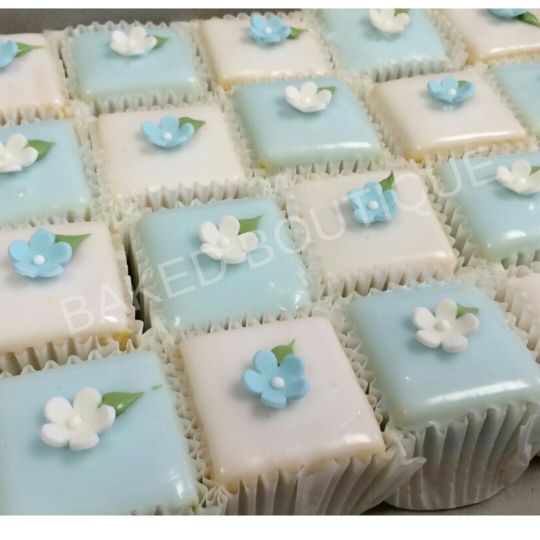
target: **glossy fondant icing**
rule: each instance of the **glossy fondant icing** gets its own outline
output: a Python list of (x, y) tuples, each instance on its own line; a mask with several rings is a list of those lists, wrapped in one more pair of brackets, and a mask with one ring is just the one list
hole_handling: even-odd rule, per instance
[[(348, 315), (368, 357), (368, 369), (375, 374), (375, 385), (382, 395), (381, 405), (389, 414), (389, 425), (406, 430), (420, 429), (431, 423), (445, 423), (454, 419), (458, 420), (471, 411), (483, 411), (492, 406), (503, 406), (511, 402), (540, 401), (540, 371), (531, 353), (508, 326), (501, 312), (484, 294), (472, 286), (457, 284), (424, 286), (415, 289), (398, 289), (360, 299), (349, 305)], [(415, 308), (425, 307), (433, 311), (438, 303), (447, 297), (460, 305), (478, 307), (479, 331), (469, 337), (468, 347), (464, 352), (450, 353), (440, 348), (429, 348), (416, 341), (416, 330), (411, 318)]]
[[(195, 325), (206, 325), (210, 322), (223, 322), (228, 319), (241, 319), (247, 314), (257, 316), (264, 312), (276, 313), (281, 310), (293, 311), (310, 302), (306, 273), (299, 256), (295, 253), (289, 238), (287, 224), (275, 203), (268, 198), (229, 200), (207, 205), (158, 212), (142, 218), (135, 229), (139, 245), (153, 272), (159, 298), (163, 301), (159, 308), (168, 327), (185, 329)], [(200, 225), (207, 220), (217, 225), (226, 214), (244, 220), (262, 215), (257, 227), (257, 232), (260, 242), (259, 248), (249, 254), (248, 260), (240, 264), (227, 264), (212, 259), (201, 251), (201, 241), (198, 234)], [(245, 294), (252, 290), (255, 294)]]
[[(534, 98), (540, 91), (540, 63), (528, 63), (526, 64), (513, 64), (503, 65), (493, 68), (492, 72), (497, 81), (503, 89), (525, 123), (536, 135), (540, 135), (540, 101)], [(540, 28), (534, 29), (540, 34)]]
[[(98, 120), (98, 130), (104, 161), (104, 170), (115, 196), (135, 196), (146, 191), (156, 191), (163, 187), (175, 190), (179, 185), (190, 189), (195, 183), (206, 186), (213, 181), (222, 184), (226, 181), (237, 182), (244, 177), (243, 168), (233, 143), (232, 136), (224, 114), (216, 104), (196, 105), (173, 109), (116, 113), (101, 115)], [(165, 115), (170, 115), (178, 118), (187, 116), (205, 122), (187, 143), (181, 147), (163, 148), (150, 144), (141, 132), (141, 125), (147, 121), (158, 122)]]
[(294, 27), (308, 28), (296, 39), (286, 39), (280, 43), (269, 45), (259, 44), (249, 36), (248, 31), (251, 22), (247, 18), (211, 19), (201, 22), (201, 33), (209, 54), (211, 64), (219, 84), (227, 88), (237, 84), (267, 79), (286, 78), (305, 75), (319, 76), (329, 72), (331, 68), (322, 47), (313, 34), (313, 30), (302, 21), (287, 17), (283, 17), (284, 23)]
[(344, 69), (363, 72), (413, 62), (445, 61), (447, 57), (443, 43), (439, 35), (427, 16), (420, 10), (409, 10), (410, 22), (403, 31), (395, 34), (385, 34), (373, 27), (369, 20), (368, 9), (324, 9), (318, 12), (326, 30), (326, 38), (334, 48), (339, 56)]
[(456, 264), (456, 258), (439, 221), (431, 206), (421, 179), (411, 171), (396, 171), (394, 187), (397, 197), (397, 209), (395, 217), (387, 221), (377, 222), (365, 227), (354, 219), (354, 209), (347, 197), (348, 190), (364, 188), (368, 182), (378, 182), (388, 176), (388, 171), (374, 172), (358, 175), (345, 175), (330, 179), (317, 180), (295, 184), (294, 193), (301, 217), (308, 229), (323, 274), (345, 277), (356, 271), (369, 271), (376, 267), (382, 269), (420, 267), (428, 265), (451, 272)]
[(304, 81), (294, 80), (249, 84), (236, 88), (234, 95), (237, 110), (245, 130), (248, 142), (252, 146), (257, 166), (273, 171), (285, 167), (343, 161), (368, 161), (378, 155), (381, 149), (375, 130), (358, 100), (346, 83), (336, 79), (313, 79), (319, 88), (335, 87), (332, 100), (325, 110), (308, 115), (291, 107), (287, 102), (284, 95), (285, 88), (290, 85), (300, 86)]
[[(175, 511), (197, 504), (196, 475), (193, 463), (190, 458), (180, 419), (176, 415), (174, 398), (158, 358), (152, 353), (134, 353), (0, 380), (0, 435), (4, 442), (0, 447), (0, 468), (2, 479), (0, 487), (0, 514), (106, 514), (151, 513), (159, 506), (168, 511)], [(68, 448), (53, 448), (40, 440), (40, 431), (43, 420), (43, 407), (49, 398), (60, 395), (71, 400), (82, 388), (95, 387), (103, 394), (114, 391), (135, 392), (144, 391), (144, 395), (134, 403), (126, 413), (118, 417), (111, 428), (100, 436), (99, 446), (75, 453)]]
[(79, 97), (86, 101), (90, 101), (125, 95), (144, 94), (161, 94), (165, 95), (169, 92), (185, 93), (202, 90), (202, 83), (193, 63), (186, 38), (176, 31), (161, 27), (149, 27), (149, 34), (165, 38), (168, 40), (160, 47), (143, 56), (121, 56), (110, 48), (111, 31), (87, 32), (81, 33), (72, 38), (72, 53), (75, 73), (77, 80)]
[(460, 152), (483, 145), (523, 142), (527, 140), (527, 134), (514, 115), (497, 94), (478, 74), (471, 70), (448, 74), (459, 80), (467, 81), (474, 84), (474, 96), (459, 105), (445, 105), (434, 100), (428, 92), (427, 85), (435, 76), (420, 76), (381, 83), (376, 85), (371, 96), (390, 132), (407, 158), (419, 160), (435, 156), (439, 153)]
[(79, 339), (89, 336), (108, 336), (125, 333), (129, 328), (128, 314), (130, 308), (126, 305), (124, 290), (110, 233), (105, 225), (98, 223), (79, 223), (50, 226), (46, 228), (55, 234), (73, 235), (90, 234), (78, 247), (61, 275), (55, 277), (31, 279), (17, 274), (8, 255), (8, 246), (17, 239), (27, 242), (36, 229), (5, 230), (0, 232), (0, 294), (3, 304), (10, 308), (0, 310), (0, 353), (18, 352), (30, 347), (52, 342), (60, 342), (72, 337)]
[(55, 143), (45, 157), (19, 172), (0, 173), (0, 225), (25, 221), (31, 218), (64, 215), (72, 211), (81, 214), (92, 202), (92, 193), (87, 181), (79, 147), (77, 135), (70, 122), (62, 120), (50, 120), (45, 122), (0, 128), (0, 142), (4, 143), (14, 134), (23, 134), (28, 140), (37, 139)]
[[(366, 460), (372, 455), (384, 452), (384, 443), (372, 409), (358, 382), (349, 362), (329, 321), (320, 318), (275, 323), (201, 336), (185, 340), (182, 344), (181, 352), (212, 465), (212, 476), (218, 482), (236, 491), (239, 481), (252, 482), (258, 476), (275, 477), (278, 471), (318, 470), (325, 467), (329, 461), (357, 456)], [(241, 382), (243, 372), (251, 367), (254, 354), (261, 349), (270, 349), (280, 344), (289, 343), (294, 339), (294, 352), (303, 358), (305, 365), (304, 379), (309, 382), (310, 390), (302, 399), (295, 400), (282, 409), (272, 409), (264, 406), (257, 398), (246, 391)]]
[(540, 193), (522, 195), (509, 190), (496, 179), (497, 169), (500, 165), (511, 168), (512, 164), (520, 160), (528, 161), (532, 166), (540, 166), (540, 153), (527, 153), (523, 154), (503, 155), (453, 160), (442, 167), (440, 172), (443, 183), (440, 194), (444, 197), (453, 197), (460, 212), (465, 216), (467, 229), (470, 230), (471, 239), (478, 248), (480, 256), (494, 262), (516, 255), (520, 252), (529, 253), (540, 249)]

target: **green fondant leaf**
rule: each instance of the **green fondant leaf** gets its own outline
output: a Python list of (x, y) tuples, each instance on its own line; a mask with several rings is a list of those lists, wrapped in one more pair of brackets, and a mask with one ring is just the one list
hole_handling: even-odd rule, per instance
[(531, 170), (531, 174), (533, 174), (539, 171), (540, 171), (540, 166), (532, 166)]
[(71, 245), (73, 252), (77, 249), (80, 244), (88, 237), (91, 235), (89, 234), (85, 234), (81, 235), (71, 235), (73, 236), (65, 235), (55, 235), (55, 242), (57, 243), (61, 242), (65, 242)]
[(411, 10), (407, 8), (401, 8), (399, 9), (395, 9), (394, 14), (397, 15), (404, 13), (407, 13)]
[(302, 34), (307, 31), (307, 29), (292, 27), (290, 27), (291, 31), (288, 37), (286, 38), (289, 39), (294, 40), (299, 38), (301, 34)]
[(44, 48), (43, 46), (35, 45), (31, 45), (24, 43), (20, 42), (16, 42), (17, 48), (17, 52), (16, 57), (20, 57), (26, 54), (31, 51), (38, 49)]
[(478, 314), (479, 310), (477, 307), (469, 307), (458, 304), (457, 305), (457, 309), (456, 318), (459, 318), (468, 313), (471, 313), (475, 315)]
[(168, 37), (153, 36), (155, 37), (157, 41), (155, 47), (154, 45), (154, 50), (157, 49), (158, 49), (164, 45), (169, 39)]
[(43, 159), (54, 145), (56, 143), (42, 140), (30, 140), (26, 143), (29, 147), (33, 147), (38, 153), (37, 161)]
[(195, 130), (196, 131), (203, 126), (206, 122), (204, 121), (188, 117), (182, 117), (180, 118), (179, 119), (179, 125), (180, 127), (187, 123), (191, 123)]
[(134, 402), (144, 395), (144, 392), (129, 393), (119, 392), (110, 392), (112, 393), (105, 394), (102, 399), (102, 404), (110, 406), (114, 408), (116, 412), (117, 417), (124, 413)]
[(458, 83), (458, 87), (460, 88), (468, 84), (469, 82), (470, 81), (463, 80), (459, 80)]
[(385, 191), (393, 189), (395, 181), (395, 179), (393, 171), (391, 171), (390, 175), (381, 181), (379, 183), (384, 192)]
[(251, 218), (241, 219), (239, 220), (240, 224), (240, 229), (239, 234), (244, 234), (244, 233), (256, 231), (259, 223), (262, 217), (261, 215)]
[(518, 16), (517, 19), (528, 24), (535, 26), (540, 27), (540, 20), (531, 12), (527, 12)]
[(336, 86), (328, 86), (326, 87), (321, 87), (318, 89), (319, 91), (326, 90), (330, 91), (333, 94), (336, 90)]
[(278, 365), (282, 362), (285, 357), (294, 353), (293, 347), (294, 347), (295, 340), (293, 339), (289, 344), (277, 346), (272, 349), (272, 353), (275, 355)]

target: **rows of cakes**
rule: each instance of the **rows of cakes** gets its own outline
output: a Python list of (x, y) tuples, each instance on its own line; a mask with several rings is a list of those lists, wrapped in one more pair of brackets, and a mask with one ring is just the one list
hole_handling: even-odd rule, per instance
[(540, 448), (540, 374), (537, 363), (540, 339), (539, 133), (540, 109), (530, 97), (540, 85), (540, 12), (533, 10), (329, 10), (230, 17), (169, 25), (109, 23), (36, 34), (0, 36), (0, 353), (0, 513), (271, 513), (361, 513), (385, 500), (400, 508), (427, 510), (449, 508), (486, 500), (520, 477)]

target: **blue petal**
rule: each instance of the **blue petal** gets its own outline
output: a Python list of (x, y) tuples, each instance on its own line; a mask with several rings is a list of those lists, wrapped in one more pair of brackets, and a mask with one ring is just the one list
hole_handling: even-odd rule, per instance
[(159, 138), (161, 135), (161, 131), (158, 125), (152, 122), (148, 121), (145, 121), (141, 126), (141, 130), (144, 135), (149, 139), (155, 138)]
[(475, 91), (475, 87), (474, 83), (468, 81), (460, 87), (456, 96), (455, 95), (454, 103), (460, 103), (472, 97)]
[(12, 41), (8, 41), (4, 42), (0, 41), (0, 68), (3, 68), (10, 64), (16, 56), (18, 52), (18, 48), (16, 43)]
[(266, 381), (259, 373), (253, 370), (246, 370), (242, 376), (242, 383), (246, 390), (255, 395), (260, 395), (267, 386)]
[(284, 390), (277, 390), (272, 388), (268, 388), (264, 390), (261, 396), (261, 403), (267, 407), (276, 408), (282, 408), (286, 406), (287, 400), (285, 395)]
[(373, 212), (366, 208), (362, 207), (354, 211), (353, 215), (355, 220), (359, 223), (365, 225), (369, 225), (374, 222), (374, 216)]
[(519, 16), (527, 12), (527, 9), (516, 8), (512, 9), (508, 8), (506, 9), (490, 9), (491, 12), (498, 17), (503, 18), (514, 18)]
[(303, 359), (296, 355), (287, 355), (283, 360), (281, 364), (278, 369), (279, 374), (286, 382), (291, 381), (291, 382), (302, 377), (305, 368)]
[(286, 29), (286, 26), (282, 20), (277, 16), (272, 16), (267, 22), (267, 26), (271, 28), (273, 32), (277, 32), (281, 31), (285, 26)]
[(303, 397), (309, 392), (310, 386), (308, 382), (304, 379), (299, 379), (291, 382), (287, 382), (285, 388), (285, 394), (287, 399), (294, 400), (299, 399)]
[(428, 90), (431, 95), (435, 97), (436, 97), (440, 94), (442, 90), (440, 82), (437, 80), (430, 80), (427, 85)]
[(162, 134), (165, 132), (173, 133), (177, 131), (179, 127), (179, 123), (178, 119), (170, 115), (162, 117), (159, 124)]
[(378, 182), (367, 182), (364, 187), (364, 193), (367, 195), (366, 200), (367, 203), (371, 200), (378, 200), (382, 196), (383, 190), (381, 186)]
[(47, 254), (52, 245), (55, 243), (55, 234), (45, 229), (40, 228), (33, 234), (30, 240), (29, 244), (33, 254)]
[(277, 371), (278, 366), (276, 356), (269, 350), (259, 350), (255, 355), (253, 359), (253, 365), (256, 371), (268, 378), (273, 377)]
[(184, 124), (178, 129), (174, 135), (174, 137), (186, 142), (194, 136), (195, 130), (194, 125), (188, 122)]
[(64, 267), (61, 265), (50, 263), (52, 264), (45, 264), (41, 266), (36, 266), (37, 272), (38, 277), (48, 278), (53, 277), (60, 275), (64, 272)]
[(458, 88), (458, 81), (455, 77), (451, 76), (446, 76), (442, 79), (441, 84), (441, 86), (444, 91), (447, 92), (450, 90), (457, 90)]
[(263, 33), (267, 23), (265, 18), (259, 14), (253, 14), (250, 19), (250, 23), (252, 28), (257, 30), (262, 33)]
[(32, 251), (29, 245), (22, 241), (18, 240), (11, 243), (8, 249), (8, 253), (11, 259), (15, 262), (25, 262), (29, 263), (33, 258)]
[(15, 271), (19, 274), (25, 277), (34, 278), (38, 277), (38, 267), (30, 262), (18, 262), (14, 264)]
[(61, 265), (65, 264), (71, 260), (73, 253), (72, 247), (69, 243), (65, 242), (57, 242), (50, 248), (48, 260), (52, 263), (57, 265)]

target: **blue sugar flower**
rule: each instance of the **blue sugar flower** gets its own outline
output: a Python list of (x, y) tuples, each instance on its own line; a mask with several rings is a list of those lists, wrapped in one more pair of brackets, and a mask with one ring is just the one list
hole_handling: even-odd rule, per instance
[(280, 43), (287, 39), (291, 33), (291, 28), (284, 23), (279, 17), (273, 16), (267, 19), (259, 14), (255, 14), (251, 16), (250, 21), (249, 34), (251, 38), (260, 44), (267, 45)]
[(165, 116), (160, 120), (159, 125), (148, 121), (143, 123), (140, 130), (150, 143), (165, 148), (170, 148), (186, 144), (193, 136), (195, 132), (195, 128), (191, 123), (187, 122), (180, 126), (178, 119), (172, 116)]
[(514, 8), (514, 9), (509, 8), (507, 9), (490, 9), (491, 13), (500, 18), (510, 19), (518, 17), (522, 15), (528, 11), (527, 9)]
[(431, 96), (440, 102), (454, 105), (461, 103), (470, 98), (474, 95), (474, 84), (468, 81), (459, 81), (454, 77), (450, 76), (446, 76), (441, 80), (432, 80), (428, 82), (427, 88)]
[(5, 67), (11, 63), (18, 53), (18, 49), (17, 44), (13, 41), (4, 41), (0, 40), (0, 69)]
[(20, 275), (31, 278), (47, 278), (57, 276), (63, 273), (65, 264), (71, 260), (73, 254), (73, 250), (70, 244), (66, 242), (56, 242), (55, 235), (50, 231), (43, 229), (38, 229), (32, 236), (29, 243), (17, 240), (11, 243), (8, 250), (10, 257), (14, 263), (15, 271)]
[(396, 193), (393, 189), (383, 190), (382, 186), (376, 182), (368, 182), (363, 189), (353, 189), (348, 191), (348, 200), (352, 203), (354, 210), (354, 219), (359, 223), (365, 225), (369, 225), (377, 221), (388, 221), (397, 215)]
[(260, 350), (255, 355), (253, 361), (254, 370), (246, 370), (242, 377), (243, 386), (252, 394), (259, 396), (262, 404), (272, 408), (284, 408), (287, 404), (287, 400), (294, 400), (302, 398), (309, 391), (309, 383), (303, 378), (304, 368), (304, 361), (298, 356), (291, 354), (284, 357), (283, 361), (279, 364), (273, 352), (269, 350)]

